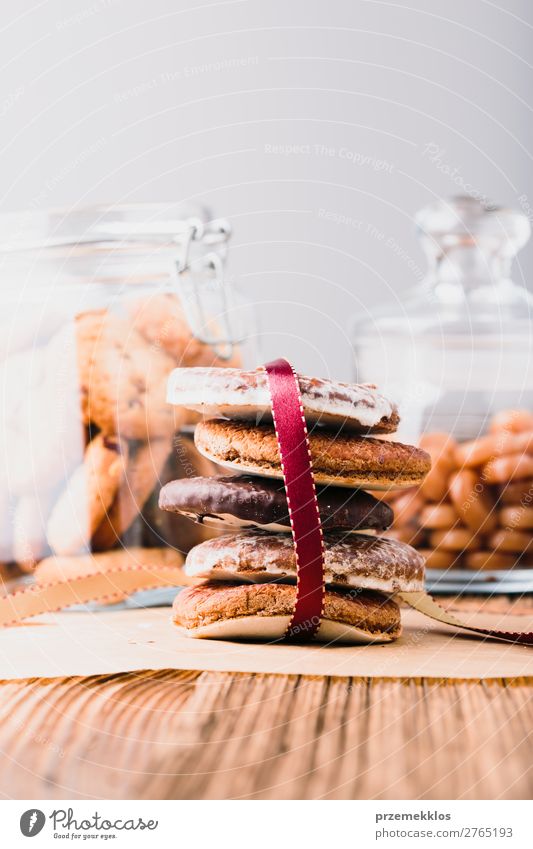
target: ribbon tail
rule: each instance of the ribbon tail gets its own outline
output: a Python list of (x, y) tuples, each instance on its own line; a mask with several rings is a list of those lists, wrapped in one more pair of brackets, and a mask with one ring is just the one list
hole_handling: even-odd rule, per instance
[(437, 621), (457, 628), (503, 641), (528, 645), (533, 645), (533, 622), (528, 618), (527, 630), (510, 631), (494, 628), (477, 626), (465, 621), (454, 614), (447, 611), (436, 602), (433, 598), (423, 591), (415, 592), (399, 592), (396, 597), (402, 600), (421, 613)]

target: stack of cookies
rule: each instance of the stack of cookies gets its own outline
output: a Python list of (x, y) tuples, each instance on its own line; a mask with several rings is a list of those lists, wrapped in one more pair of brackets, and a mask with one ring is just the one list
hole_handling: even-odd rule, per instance
[[(174, 604), (174, 622), (190, 637), (281, 640), (291, 619), (296, 597), (296, 564), (281, 465), (265, 371), (191, 368), (174, 370), (168, 384), (168, 401), (209, 416), (196, 426), (195, 443), (201, 454), (235, 474), (188, 478), (167, 483), (160, 492), (161, 509), (187, 515), (195, 521), (232, 532), (195, 546), (186, 558), (185, 574), (201, 582), (179, 593)], [(430, 467), (430, 457), (420, 449), (367, 435), (393, 433), (399, 421), (395, 407), (368, 385), (354, 385), (298, 376), (307, 427), (319, 509), (324, 535), (325, 604), (317, 639), (353, 643), (396, 640), (401, 630), (400, 611), (392, 596), (398, 592), (423, 590), (424, 560), (410, 545), (374, 535), (390, 526), (394, 517), (389, 506), (366, 491), (411, 487), (422, 482)]]

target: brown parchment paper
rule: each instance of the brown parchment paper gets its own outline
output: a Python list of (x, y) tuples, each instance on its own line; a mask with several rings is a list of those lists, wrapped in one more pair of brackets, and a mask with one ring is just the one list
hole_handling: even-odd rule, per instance
[[(40, 678), (110, 674), (136, 670), (169, 668), (192, 670), (368, 677), (443, 677), (471, 679), (533, 675), (533, 650), (529, 647), (498, 642), (463, 633), (429, 619), (413, 610), (402, 610), (403, 636), (394, 644), (353, 647), (343, 646), (320, 646), (268, 645), (206, 640), (193, 640), (179, 636), (171, 623), (169, 607), (107, 612), (62, 612), (39, 617), (19, 626), (0, 630), (0, 679)], [(507, 618), (506, 622), (512, 627), (511, 619), (522, 620), (517, 616)]]

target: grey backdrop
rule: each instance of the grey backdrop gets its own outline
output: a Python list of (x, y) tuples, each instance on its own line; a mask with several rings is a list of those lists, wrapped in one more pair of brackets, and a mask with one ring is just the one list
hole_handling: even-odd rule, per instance
[[(301, 368), (348, 377), (352, 369), (348, 331), (350, 315), (396, 297), (420, 279), (425, 265), (414, 233), (413, 212), (436, 197), (468, 192), (524, 208), (533, 207), (533, 181), (529, 148), (531, 121), (533, 5), (529, 0), (465, 0), (390, 2), (383, 0), (232, 0), (226, 2), (99, 0), (4, 3), (0, 27), (1, 209), (39, 208), (107, 201), (200, 199), (234, 222), (231, 270), (258, 310), (264, 356), (286, 352)], [(514, 274), (529, 280), (533, 253), (526, 247)]]

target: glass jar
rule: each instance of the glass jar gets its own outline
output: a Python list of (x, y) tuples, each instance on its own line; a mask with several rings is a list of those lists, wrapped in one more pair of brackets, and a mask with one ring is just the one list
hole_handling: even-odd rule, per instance
[(202, 207), (170, 204), (87, 208), (75, 211), (31, 212), (0, 216), (0, 264), (2, 309), (0, 315), (1, 458), (0, 505), (0, 561), (3, 578), (24, 570), (54, 576), (60, 566), (65, 577), (87, 567), (87, 554), (106, 556), (113, 550), (170, 546), (183, 552), (206, 535), (205, 529), (174, 517), (172, 523), (157, 510), (157, 494), (162, 483), (181, 475), (212, 474), (186, 434), (191, 418), (166, 403), (166, 379), (175, 366), (252, 365), (254, 329), (250, 309), (236, 293), (224, 273), (230, 227)]
[(429, 266), (427, 278), (392, 307), (376, 313), (371, 320), (354, 322), (354, 344), (358, 380), (377, 382), (381, 391), (398, 401), (402, 421), (397, 439), (417, 442), (432, 453), (433, 469), (420, 491), (391, 496), (396, 508), (395, 533), (425, 551), (429, 567), (438, 570), (441, 583), (479, 586), (488, 579), (501, 578), (501, 569), (516, 589), (533, 586), (533, 572), (523, 571), (533, 565), (533, 401), (533, 296), (510, 278), (511, 260), (529, 239), (530, 227), (526, 215), (462, 197), (433, 204), (418, 213), (417, 223)]

